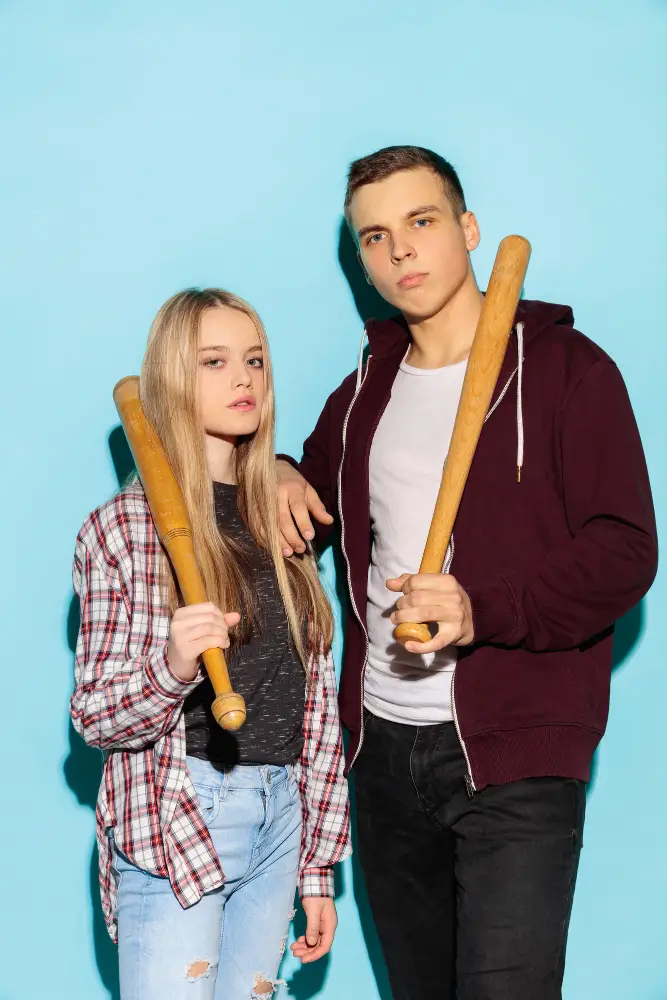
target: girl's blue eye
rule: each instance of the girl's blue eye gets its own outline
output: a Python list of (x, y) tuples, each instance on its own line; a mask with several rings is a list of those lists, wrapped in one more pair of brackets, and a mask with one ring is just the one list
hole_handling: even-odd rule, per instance
[(263, 368), (263, 359), (259, 357), (255, 357), (257, 358), (252, 358), (247, 361), (248, 365), (255, 367), (259, 369)]
[(216, 369), (224, 365), (223, 359), (217, 358), (213, 358), (205, 361), (204, 366), (209, 368)]

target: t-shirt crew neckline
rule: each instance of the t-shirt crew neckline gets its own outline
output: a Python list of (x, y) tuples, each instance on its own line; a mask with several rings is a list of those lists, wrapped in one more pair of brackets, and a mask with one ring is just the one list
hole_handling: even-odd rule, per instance
[(421, 376), (437, 376), (448, 372), (455, 373), (462, 367), (465, 367), (468, 363), (468, 357), (456, 363), (437, 368), (418, 368), (411, 365), (404, 360), (400, 363), (400, 371), (410, 375)]

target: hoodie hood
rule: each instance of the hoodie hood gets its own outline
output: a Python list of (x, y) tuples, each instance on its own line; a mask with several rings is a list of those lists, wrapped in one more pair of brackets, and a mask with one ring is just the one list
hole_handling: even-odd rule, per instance
[[(495, 391), (492, 404), (487, 415), (487, 421), (509, 390), (512, 381), (516, 378), (516, 468), (517, 482), (520, 483), (524, 459), (523, 369), (525, 347), (543, 331), (556, 325), (573, 326), (574, 316), (570, 306), (525, 299), (519, 303), (515, 317), (516, 361), (508, 349)], [(396, 352), (407, 352), (410, 340), (409, 329), (403, 316), (398, 314), (396, 318), (382, 321), (371, 319), (366, 323), (360, 346), (357, 371), (356, 392), (360, 390), (363, 379), (363, 356), (365, 343), (368, 338), (370, 355), (378, 359)]]
[[(524, 340), (527, 344), (542, 331), (555, 325), (574, 326), (574, 315), (570, 306), (544, 302), (537, 300), (522, 300), (517, 307), (516, 321), (524, 324)], [(408, 327), (402, 315), (397, 314), (395, 318), (384, 320), (369, 319), (366, 323), (364, 339), (368, 339), (370, 351), (374, 357), (379, 358), (398, 349), (403, 345), (407, 349), (410, 337)]]

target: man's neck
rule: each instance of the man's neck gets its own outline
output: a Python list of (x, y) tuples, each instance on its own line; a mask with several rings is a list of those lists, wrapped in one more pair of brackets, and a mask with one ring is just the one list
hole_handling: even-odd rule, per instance
[(467, 358), (471, 348), (484, 299), (478, 288), (471, 271), (463, 284), (452, 298), (439, 313), (424, 320), (412, 321), (406, 317), (412, 340), (412, 344), (406, 359), (409, 364), (418, 368), (439, 368), (455, 364)]

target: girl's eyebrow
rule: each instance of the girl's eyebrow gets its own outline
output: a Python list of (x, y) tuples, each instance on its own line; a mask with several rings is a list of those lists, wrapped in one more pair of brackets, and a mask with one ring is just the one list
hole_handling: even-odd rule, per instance
[[(199, 352), (212, 351), (217, 351), (225, 353), (229, 353), (229, 347), (226, 345), (207, 345), (199, 348)], [(245, 354), (257, 351), (262, 351), (263, 349), (261, 344), (256, 344), (246, 350)]]

